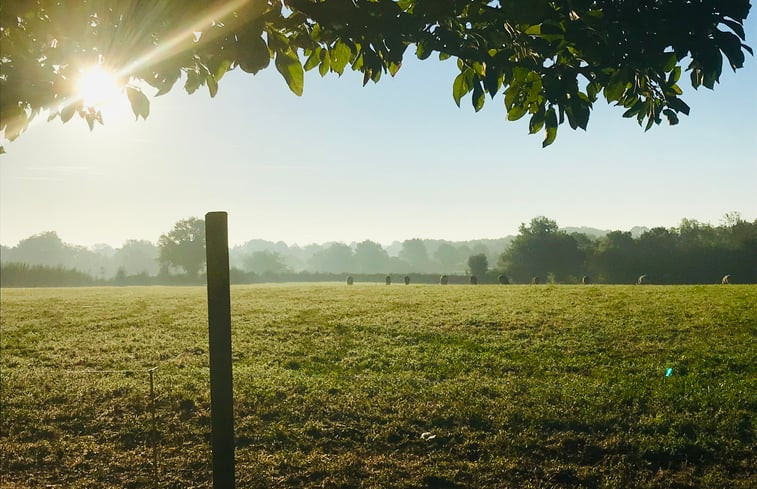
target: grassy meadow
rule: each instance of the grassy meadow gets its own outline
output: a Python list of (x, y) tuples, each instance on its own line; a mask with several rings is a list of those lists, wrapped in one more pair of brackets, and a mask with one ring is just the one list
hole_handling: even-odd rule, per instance
[[(320, 284), (232, 287), (232, 315), (238, 487), (423, 488), (619, 488), (757, 488), (755, 420), (757, 409), (757, 286), (405, 286)], [(210, 488), (209, 407), (206, 295), (200, 287), (69, 289), (2, 289), (1, 294), (1, 337), (0, 488), (152, 488), (151, 415), (147, 368), (157, 367), (155, 386), (159, 449), (159, 488)]]

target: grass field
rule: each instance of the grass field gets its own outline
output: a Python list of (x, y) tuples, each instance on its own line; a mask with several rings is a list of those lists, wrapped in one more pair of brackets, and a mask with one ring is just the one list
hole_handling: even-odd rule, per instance
[[(756, 487), (755, 416), (757, 409), (757, 286), (520, 286), (287, 285), (233, 287), (232, 314), (238, 487), (402, 487), (425, 488), (484, 487), (540, 488), (557, 487), (617, 488)], [(0, 427), (0, 485), (4, 488), (91, 488), (152, 487), (150, 398), (147, 373), (85, 373), (91, 370), (145, 370), (155, 365), (160, 462), (159, 487), (210, 487), (209, 400), (205, 289), (173, 288), (2, 289), (2, 415)]]

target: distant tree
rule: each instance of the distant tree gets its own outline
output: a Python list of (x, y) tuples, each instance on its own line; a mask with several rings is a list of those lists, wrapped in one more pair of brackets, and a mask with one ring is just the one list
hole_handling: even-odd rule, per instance
[(119, 267), (115, 275), (113, 280), (115, 284), (121, 286), (126, 285), (127, 277), (126, 271), (123, 267)]
[(336, 273), (350, 272), (353, 267), (353, 251), (348, 245), (341, 243), (334, 243), (324, 249), (315, 252), (309, 261), (309, 266), (312, 271)]
[(433, 267), (428, 255), (428, 251), (422, 239), (413, 239), (405, 240), (399, 253), (399, 258), (406, 262), (411, 269), (408, 271), (419, 272), (431, 272)]
[(580, 271), (582, 267), (582, 258), (575, 239), (566, 233), (559, 230), (556, 222), (545, 217), (538, 217), (531, 220), (529, 225), (522, 224), (519, 228), (519, 235), (514, 238), (510, 246), (500, 257), (499, 266), (508, 276), (521, 283), (526, 283), (533, 277), (551, 278), (556, 281), (565, 281), (571, 277), (580, 276)]
[(636, 243), (630, 232), (613, 231), (598, 240), (596, 249), (590, 260), (590, 269), (598, 282), (611, 283), (634, 283), (640, 273), (639, 268)]
[(160, 254), (158, 247), (152, 242), (145, 240), (127, 240), (121, 247), (115, 250), (112, 259), (117, 269), (122, 267), (126, 273), (131, 274), (146, 273), (150, 275), (154, 275), (158, 273), (159, 266), (158, 261)]
[(451, 273), (457, 270), (462, 260), (460, 250), (451, 244), (446, 242), (442, 242), (433, 253), (433, 258), (441, 267), (441, 271)]
[(488, 259), (485, 253), (480, 253), (475, 255), (471, 255), (468, 259), (467, 263), (470, 274), (479, 278), (482, 280), (488, 270)]
[(389, 257), (387, 253), (380, 244), (369, 240), (365, 240), (357, 244), (354, 251), (354, 263), (357, 271), (364, 273), (375, 273), (384, 272), (388, 270)]
[(569, 234), (575, 241), (580, 255), (581, 265), (581, 278), (589, 269), (590, 261), (594, 254), (596, 249), (597, 243), (595, 238), (582, 232), (573, 232)]
[(655, 227), (642, 234), (637, 241), (638, 272), (650, 275), (651, 280), (658, 284), (669, 283), (676, 283), (677, 269), (681, 267), (681, 263), (677, 263), (678, 253), (678, 235), (663, 227)]
[(262, 250), (264, 251), (256, 251), (249, 255), (244, 260), (244, 269), (247, 271), (257, 273), (281, 273), (286, 271), (287, 269), (280, 254), (276, 252), (268, 251)]
[(44, 233), (36, 234), (22, 240), (3, 257), (4, 261), (20, 262), (34, 265), (55, 266), (71, 266), (74, 253), (60, 238), (55, 231), (50, 231)]
[(191, 277), (196, 277), (205, 263), (205, 224), (203, 220), (193, 217), (177, 222), (172, 230), (166, 234), (161, 235), (158, 242), (159, 254), (159, 261), (164, 267), (169, 266), (181, 267)]

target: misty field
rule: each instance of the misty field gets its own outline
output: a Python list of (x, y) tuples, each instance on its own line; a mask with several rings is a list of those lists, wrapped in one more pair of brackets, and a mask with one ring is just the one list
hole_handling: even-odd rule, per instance
[[(755, 420), (757, 409), (757, 286), (393, 286), (333, 285), (238, 286), (232, 289), (232, 314), (238, 487), (403, 487), (426, 488), (485, 487), (641, 487), (757, 487)], [(152, 422), (147, 369), (157, 367), (155, 385), (160, 487), (210, 487), (209, 400), (205, 289), (204, 288), (2, 289), (2, 387), (0, 485), (4, 488), (91, 488), (152, 487)]]

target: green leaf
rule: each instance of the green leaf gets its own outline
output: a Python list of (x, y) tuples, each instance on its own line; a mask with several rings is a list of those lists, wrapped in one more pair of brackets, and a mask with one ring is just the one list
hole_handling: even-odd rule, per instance
[(232, 63), (232, 60), (221, 57), (213, 57), (208, 63), (207, 67), (209, 71), (212, 75), (216, 81), (220, 81), (223, 76), (229, 69)]
[(416, 55), (418, 59), (423, 60), (427, 59), (433, 52), (433, 50), (429, 48), (428, 48), (421, 42), (420, 41), (417, 45), (416, 50)]
[(3, 146), (1, 144), (0, 147), (0, 155), (3, 154), (7, 153), (6, 152)]
[(670, 125), (676, 125), (679, 123), (679, 119), (674, 111), (670, 109), (665, 109), (664, 108), (663, 113), (667, 118)]
[(557, 122), (557, 115), (555, 111), (554, 107), (550, 107), (546, 114), (545, 120), (546, 130), (546, 135), (545, 139), (542, 144), (543, 149), (544, 148), (552, 144), (556, 139), (558, 123)]
[(209, 92), (211, 98), (215, 97), (217, 93), (218, 89), (218, 84), (215, 78), (210, 74), (206, 77), (206, 82)]
[(689, 115), (690, 107), (684, 102), (680, 99), (676, 98), (669, 98), (667, 101), (669, 107), (673, 109), (686, 115)]
[(181, 71), (178, 69), (176, 69), (171, 72), (167, 74), (165, 78), (161, 81), (160, 86), (158, 92), (153, 96), (160, 96), (165, 94), (169, 92), (181, 75)]
[(726, 25), (735, 33), (739, 36), (741, 40), (745, 40), (745, 32), (742, 24), (736, 21), (728, 19), (721, 19), (720, 22)]
[(84, 115), (90, 131), (92, 131), (94, 127), (95, 118), (93, 113), (92, 112), (88, 112)]
[(493, 67), (487, 66), (486, 74), (483, 81), (485, 89), (489, 93), (492, 98), (496, 95), (502, 84), (503, 78)]
[(474, 108), (475, 112), (479, 112), (484, 105), (485, 99), (485, 93), (483, 89), (479, 80), (476, 80), (473, 85), (472, 104)]
[(460, 107), (460, 102), (463, 96), (464, 96), (472, 89), (468, 84), (468, 78), (465, 72), (461, 72), (455, 79), (453, 83), (453, 97), (458, 107)]
[(575, 97), (571, 98), (571, 102), (570, 106), (573, 123), (582, 129), (586, 130), (590, 116), (590, 109), (588, 105), (583, 102), (580, 98)]
[(702, 81), (702, 85), (711, 90), (713, 90), (716, 82), (718, 81), (719, 77), (717, 73), (713, 71), (704, 71), (704, 73)]
[(285, 52), (277, 52), (275, 62), (276, 68), (286, 81), (291, 91), (297, 95), (302, 95), (304, 87), (304, 71), (297, 55), (290, 50)]
[(148, 99), (142, 91), (133, 87), (126, 87), (126, 93), (129, 100), (136, 119), (137, 119), (141, 116), (145, 120), (149, 114), (150, 105)]
[(203, 81), (195, 70), (187, 70), (187, 79), (185, 83), (185, 90), (190, 94), (194, 93), (199, 87)]
[(319, 73), (322, 77), (326, 75), (328, 73), (330, 66), (330, 57), (326, 51), (325, 50), (321, 52), (326, 54), (322, 57), (321, 63), (319, 66)]
[(246, 41), (245, 45), (240, 47), (237, 51), (237, 63), (243, 71), (254, 74), (268, 66), (270, 62), (271, 55), (266, 42), (260, 37), (254, 37)]
[(64, 106), (60, 111), (60, 118), (63, 123), (68, 122), (73, 116), (76, 112), (76, 107), (74, 103)]
[(508, 121), (514, 121), (518, 120), (524, 116), (528, 111), (528, 107), (520, 105), (515, 105), (508, 110), (507, 117)]
[(644, 104), (641, 100), (637, 100), (635, 104), (629, 109), (624, 112), (622, 116), (622, 117), (626, 118), (630, 118), (635, 116), (644, 108)]
[(667, 81), (668, 85), (672, 85), (676, 83), (680, 78), (681, 72), (681, 67), (679, 66), (675, 66), (670, 72)]
[(625, 75), (624, 70), (617, 70), (610, 78), (604, 89), (605, 96), (608, 102), (617, 101), (620, 99), (626, 90), (628, 82)]
[(599, 83), (593, 82), (588, 84), (586, 89), (588, 98), (592, 101), (596, 101), (597, 95), (601, 89), (601, 85)]
[(696, 67), (692, 69), (690, 76), (692, 86), (695, 90), (702, 84), (704, 76), (702, 68)]
[(529, 133), (534, 134), (540, 131), (544, 125), (546, 113), (543, 106), (537, 111), (537, 112), (533, 114), (529, 122)]
[(745, 60), (744, 54), (742, 51), (742, 43), (738, 36), (732, 33), (716, 30), (715, 29), (714, 36), (720, 50), (725, 54), (729, 61), (730, 66), (734, 71), (739, 68), (742, 68)]
[(341, 41), (336, 41), (330, 52), (330, 64), (331, 69), (341, 75), (343, 74), (344, 70), (352, 55), (352, 51), (348, 45)]
[(304, 65), (304, 70), (309, 71), (319, 65), (321, 61), (320, 55), (321, 47), (316, 47), (306, 61)]
[(667, 56), (663, 69), (664, 72), (669, 72), (674, 69), (675, 66), (676, 68), (677, 58), (675, 54), (676, 53), (665, 53)]

